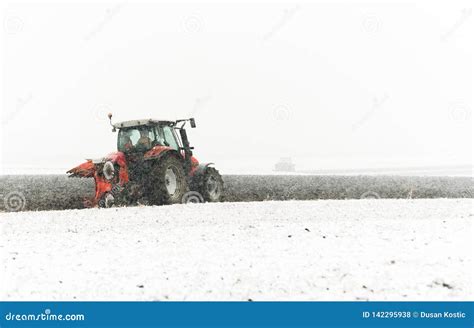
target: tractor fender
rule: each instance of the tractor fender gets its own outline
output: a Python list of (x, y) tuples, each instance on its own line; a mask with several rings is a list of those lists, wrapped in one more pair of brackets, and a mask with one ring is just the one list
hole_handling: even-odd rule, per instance
[(175, 157), (181, 161), (183, 161), (183, 157), (181, 156), (179, 152), (174, 149), (167, 147), (163, 147), (160, 151), (156, 151), (153, 153), (149, 153), (145, 154), (145, 161), (156, 161), (161, 159), (167, 156), (171, 156)]
[(194, 171), (193, 178), (198, 179), (202, 177), (205, 173), (208, 167), (214, 164), (215, 163), (200, 163), (196, 168)]

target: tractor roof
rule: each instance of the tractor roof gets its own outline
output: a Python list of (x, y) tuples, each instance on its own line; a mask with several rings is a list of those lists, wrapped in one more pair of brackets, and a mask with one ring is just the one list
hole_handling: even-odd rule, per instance
[(122, 128), (126, 128), (139, 126), (154, 125), (173, 125), (176, 123), (173, 121), (164, 120), (146, 119), (143, 119), (139, 120), (134, 120), (126, 121), (115, 123), (113, 125), (114, 127), (119, 129)]

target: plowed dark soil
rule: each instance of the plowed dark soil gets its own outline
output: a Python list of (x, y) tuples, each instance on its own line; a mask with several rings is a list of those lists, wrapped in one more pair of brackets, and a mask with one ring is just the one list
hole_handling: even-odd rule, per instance
[[(225, 187), (225, 201), (239, 202), (244, 201), (289, 200), (346, 199), (373, 198), (473, 198), (473, 179), (469, 177), (414, 177), (392, 176), (333, 176), (269, 175), (265, 176), (249, 175), (228, 175), (224, 177)], [(94, 179), (69, 178), (64, 175), (27, 175), (25, 176), (0, 176), (0, 211), (15, 210), (58, 210), (83, 208), (83, 200), (94, 195)], [(11, 195), (17, 196), (16, 200), (25, 204), (14, 203), (7, 206), (7, 202), (14, 200)]]

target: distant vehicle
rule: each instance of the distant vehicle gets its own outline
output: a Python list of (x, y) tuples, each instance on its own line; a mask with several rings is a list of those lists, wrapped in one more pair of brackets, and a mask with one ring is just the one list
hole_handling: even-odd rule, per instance
[(112, 114), (108, 114), (113, 133), (118, 129), (117, 151), (97, 160), (88, 160), (84, 163), (68, 171), (70, 177), (93, 177), (95, 181), (95, 198), (87, 202), (86, 206), (110, 207), (114, 205), (126, 205), (144, 201), (150, 204), (172, 204), (182, 202), (190, 190), (196, 195), (191, 201), (196, 202), (204, 201), (211, 202), (218, 202), (222, 200), (223, 190), (223, 179), (217, 170), (208, 163), (200, 163), (193, 155), (184, 126), (188, 121), (192, 128), (196, 127), (194, 118), (172, 121), (148, 119), (128, 121), (112, 124)]
[(278, 161), (275, 165), (274, 171), (283, 172), (295, 172), (295, 164), (293, 164), (292, 159), (289, 157), (283, 157), (285, 158), (281, 158), (279, 162)]

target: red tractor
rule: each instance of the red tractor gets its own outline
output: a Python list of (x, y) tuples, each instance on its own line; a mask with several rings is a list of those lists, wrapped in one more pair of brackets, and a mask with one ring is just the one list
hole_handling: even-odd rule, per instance
[(110, 207), (114, 205), (127, 205), (140, 203), (156, 205), (195, 202), (218, 202), (222, 200), (223, 188), (223, 179), (217, 170), (209, 165), (213, 163), (200, 163), (193, 155), (184, 126), (189, 122), (192, 128), (196, 127), (194, 118), (174, 121), (165, 121), (149, 119), (128, 121), (112, 124), (112, 114), (107, 115), (115, 133), (118, 129), (118, 151), (97, 160), (88, 160), (84, 163), (68, 171), (70, 177), (93, 177), (95, 181), (95, 196), (93, 200), (86, 202), (86, 206)]

